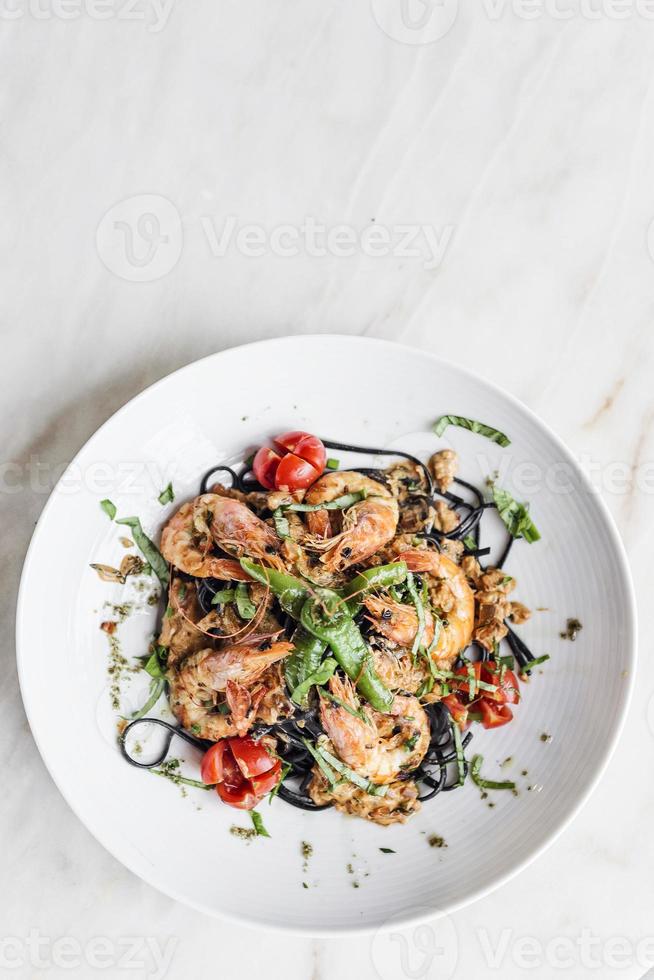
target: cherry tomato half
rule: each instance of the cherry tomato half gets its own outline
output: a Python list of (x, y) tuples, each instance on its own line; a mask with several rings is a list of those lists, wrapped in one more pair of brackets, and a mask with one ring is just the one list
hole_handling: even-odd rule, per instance
[(512, 720), (513, 714), (510, 708), (505, 704), (500, 704), (484, 697), (478, 700), (478, 706), (481, 712), (483, 728), (489, 729), (503, 726)]
[(279, 455), (267, 447), (263, 447), (258, 450), (253, 461), (252, 468), (257, 481), (264, 487), (270, 490), (275, 489), (275, 475), (281, 459)]
[(307, 488), (318, 479), (322, 472), (308, 462), (293, 453), (289, 453), (280, 460), (275, 476), (275, 482), (277, 489), (284, 490), (291, 492)]
[(450, 714), (455, 722), (463, 729), (467, 725), (468, 717), (468, 708), (459, 698), (456, 694), (450, 694), (442, 699), (442, 703), (446, 705)]
[(484, 681), (497, 687), (496, 691), (482, 691), (484, 698), (502, 704), (517, 704), (520, 699), (518, 680), (514, 672), (508, 668), (499, 668), (492, 660), (487, 663), (483, 664), (481, 678)]
[(249, 736), (228, 739), (229, 748), (244, 778), (251, 778), (267, 772), (272, 769), (277, 761), (265, 748), (261, 743), (257, 742)]
[(202, 759), (201, 766), (201, 779), (206, 784), (214, 784), (223, 782), (224, 778), (224, 771), (223, 758), (228, 748), (226, 741), (220, 741), (209, 748)]
[(221, 740), (207, 750), (201, 764), (201, 776), (204, 783), (216, 785), (216, 791), (222, 801), (234, 807), (249, 810), (257, 806), (261, 799), (278, 784), (281, 774), (281, 761), (270, 755), (264, 747), (249, 736)]
[(314, 466), (321, 475), (324, 470), (326, 461), (326, 450), (320, 439), (312, 434), (300, 431), (294, 431), (282, 434), (273, 440), (276, 446), (288, 453), (292, 453)]

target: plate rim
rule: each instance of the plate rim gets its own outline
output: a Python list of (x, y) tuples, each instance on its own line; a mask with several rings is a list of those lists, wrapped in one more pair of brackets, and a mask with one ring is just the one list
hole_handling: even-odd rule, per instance
[(410, 908), (402, 910), (381, 925), (357, 924), (333, 928), (274, 923), (210, 907), (178, 893), (171, 887), (158, 881), (156, 873), (135, 867), (135, 862), (120, 857), (100, 832), (90, 827), (61, 787), (55, 772), (56, 760), (50, 760), (44, 740), (38, 735), (24, 673), (23, 621), (28, 600), (25, 587), (45, 520), (52, 506), (65, 471), (52, 489), (35, 525), (23, 563), (16, 606), (15, 642), (17, 671), (21, 696), (30, 731), (43, 762), (57, 789), (78, 820), (112, 857), (137, 877), (169, 898), (213, 918), (279, 935), (293, 935), (301, 937), (334, 938), (376, 934), (390, 929), (406, 928), (450, 915), (479, 901), (514, 879), (546, 852), (578, 816), (603, 778), (623, 732), (632, 702), (638, 659), (638, 622), (635, 590), (627, 553), (614, 519), (601, 493), (597, 492), (572, 452), (558, 434), (526, 404), (494, 381), (464, 366), (418, 347), (381, 338), (331, 332), (278, 336), (228, 347), (192, 361), (176, 369), (144, 388), (113, 412), (86, 440), (71, 459), (69, 467), (101, 436), (105, 428), (153, 390), (202, 363), (242, 350), (290, 343), (294, 344), (343, 342), (394, 350), (400, 349), (457, 372), (475, 382), (484, 385), (527, 416), (530, 421), (543, 430), (573, 469), (582, 484), (592, 493), (618, 559), (618, 573), (625, 587), (626, 649), (629, 661), (626, 692), (610, 739), (587, 787), (570, 810), (531, 853), (516, 865), (466, 897), (441, 909), (426, 910), (422, 905), (414, 912)]

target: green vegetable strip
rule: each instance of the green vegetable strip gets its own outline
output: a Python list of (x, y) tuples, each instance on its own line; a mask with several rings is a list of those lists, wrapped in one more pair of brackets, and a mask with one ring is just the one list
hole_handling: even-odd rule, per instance
[(234, 601), (236, 594), (236, 589), (226, 589), (224, 590), (220, 590), (215, 593), (211, 601), (211, 605), (224, 605)]
[(489, 790), (515, 790), (515, 783), (510, 781), (495, 781), (483, 779), (480, 774), (480, 770), (483, 763), (483, 756), (477, 754), (472, 760), (470, 770), (470, 774), (473, 781), (480, 789)]
[(455, 415), (443, 415), (434, 423), (433, 430), (437, 436), (441, 436), (450, 425), (452, 425), (463, 428), (475, 433), (480, 434), (503, 447), (509, 446), (511, 441), (504, 433), (492, 427), (473, 419), (468, 418)]
[(301, 580), (281, 572), (261, 566), (246, 558), (241, 558), (240, 563), (243, 569), (255, 580), (269, 586), (271, 590), (277, 597), (283, 609), (295, 619), (299, 619), (302, 607), (310, 595), (308, 585)]
[(544, 663), (550, 659), (550, 655), (546, 654), (527, 663), (523, 669), (522, 667), (520, 673), (528, 673), (535, 667)]
[(130, 720), (136, 720), (143, 717), (155, 706), (164, 690), (166, 681), (162, 678), (153, 678), (150, 684), (149, 695), (148, 699), (141, 709), (130, 716)]
[[(371, 724), (370, 720), (361, 708), (357, 709), (348, 704), (338, 697), (332, 694), (327, 690), (321, 691), (321, 696), (336, 704), (347, 712), (353, 716), (358, 718), (367, 724)], [(336, 667), (337, 666), (335, 661), (333, 661)]]
[(352, 597), (348, 603), (349, 612), (355, 616), (361, 606), (360, 596), (365, 591), (377, 588), (390, 588), (406, 581), (408, 570), (405, 562), (397, 562), (381, 566), (377, 566), (359, 573), (343, 588), (343, 596)]
[(316, 748), (317, 753), (334, 769), (348, 780), (358, 787), (362, 789), (370, 795), (381, 796), (385, 796), (388, 791), (388, 787), (376, 785), (364, 777), (361, 776), (336, 757), (321, 746), (319, 744)]
[(331, 788), (335, 786), (337, 781), (333, 772), (323, 757), (312, 743), (306, 739), (302, 739), (303, 743), (316, 762), (319, 768), (327, 780)]
[(100, 502), (100, 506), (107, 516), (112, 520), (114, 519), (117, 511), (116, 507), (110, 499), (104, 499)]
[(340, 462), (337, 458), (328, 458), (326, 461), (326, 469), (332, 470), (336, 470), (339, 468)]
[[(326, 643), (312, 635), (301, 626), (297, 626), (291, 638), (294, 649), (284, 662), (284, 669), (286, 684), (294, 700), (298, 688), (319, 669), (326, 649)], [(305, 695), (301, 692), (300, 696), (303, 700)]]
[(262, 815), (255, 810), (250, 810), (250, 815), (254, 829), (257, 835), (270, 838), (270, 835), (266, 829), (261, 816)]
[(249, 597), (248, 588), (246, 583), (240, 583), (236, 586), (235, 593), (235, 600), (238, 613), (241, 619), (248, 620), (252, 620), (256, 614), (256, 607)]
[(302, 503), (282, 504), (280, 510), (307, 513), (316, 512), (324, 510), (342, 510), (346, 509), (365, 498), (368, 494), (363, 490), (346, 494), (332, 501), (311, 505)]
[(331, 617), (322, 616), (316, 601), (312, 599), (304, 604), (301, 614), (302, 625), (310, 632), (327, 643), (339, 665), (355, 684), (362, 697), (370, 703), (372, 707), (381, 712), (388, 713), (393, 705), (393, 695), (384, 685), (370, 664), (370, 656), (368, 648), (358, 628), (352, 619), (342, 607)]
[(150, 769), (149, 771), (154, 774), (165, 777), (174, 783), (193, 787), (205, 790), (210, 790), (215, 789), (215, 784), (207, 784), (166, 771), (157, 769)]
[(509, 492), (493, 484), (492, 489), (493, 498), (500, 517), (513, 538), (523, 538), (529, 543), (533, 543), (539, 540), (541, 536), (529, 514), (527, 506), (516, 501)]
[(458, 785), (463, 785), (465, 778), (465, 760), (462, 743), (460, 730), (458, 725), (452, 718), (452, 728), (455, 746), (458, 775)]
[(284, 515), (281, 507), (277, 507), (273, 512), (273, 518), (277, 535), (281, 538), (290, 538), (290, 528), (288, 520)]
[(316, 685), (320, 686), (326, 683), (334, 673), (338, 665), (336, 660), (332, 658), (326, 658), (316, 671), (308, 676), (292, 690), (291, 699), (297, 704), (302, 706), (312, 686)]
[(169, 576), (168, 565), (155, 545), (144, 532), (138, 517), (129, 517), (117, 520), (116, 524), (126, 525), (132, 528), (133, 537), (136, 544), (165, 588), (169, 583)]
[(412, 573), (408, 571), (406, 579), (407, 588), (415, 608), (418, 620), (418, 627), (412, 648), (412, 654), (416, 654), (420, 648), (425, 631), (426, 625), (425, 613), (422, 599), (417, 590), (414, 577)]

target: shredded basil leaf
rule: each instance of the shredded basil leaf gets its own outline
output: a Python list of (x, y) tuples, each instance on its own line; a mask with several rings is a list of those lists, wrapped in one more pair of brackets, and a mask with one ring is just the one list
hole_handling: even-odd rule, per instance
[(381, 847), (379, 849), (382, 853), (389, 854), (394, 854), (397, 852), (391, 848)]
[(317, 750), (315, 746), (308, 740), (303, 738), (302, 741), (306, 748), (312, 756), (321, 771), (327, 780), (332, 790), (335, 786), (337, 781), (333, 771), (327, 764), (322, 756)]
[(469, 551), (475, 551), (477, 548), (477, 543), (472, 535), (467, 535), (462, 539), (465, 546)]
[(541, 536), (529, 514), (527, 506), (516, 501), (509, 492), (492, 483), (492, 490), (493, 497), (500, 517), (513, 538), (523, 538), (529, 543), (533, 543), (539, 540)]
[(290, 763), (285, 763), (282, 768), (279, 780), (275, 786), (268, 795), (269, 806), (277, 794), (285, 778), (293, 768)]
[(288, 519), (284, 515), (282, 508), (278, 507), (273, 512), (273, 518), (277, 535), (281, 538), (290, 538), (290, 527)]
[(332, 501), (312, 505), (300, 503), (295, 503), (287, 505), (282, 504), (280, 509), (296, 512), (308, 513), (326, 510), (343, 510), (366, 498), (368, 491), (362, 490), (346, 494)]
[(385, 796), (388, 791), (388, 787), (374, 784), (366, 778), (361, 776), (336, 757), (329, 752), (320, 745), (316, 745), (316, 750), (329, 765), (348, 780), (358, 787), (362, 789), (370, 795), (381, 796)]
[(116, 515), (117, 511), (116, 507), (111, 500), (105, 499), (100, 502), (100, 506), (107, 516), (113, 521)]
[(316, 685), (320, 686), (326, 683), (334, 673), (338, 665), (336, 660), (332, 658), (326, 658), (315, 672), (311, 674), (295, 687), (291, 694), (291, 699), (297, 704), (302, 706), (312, 686)]
[(338, 697), (326, 690), (321, 692), (321, 695), (337, 705), (353, 716), (358, 718), (369, 725), (371, 724), (370, 720), (361, 708), (357, 709), (348, 704)]
[(240, 583), (236, 586), (235, 593), (235, 601), (240, 618), (246, 620), (252, 620), (256, 614), (256, 607), (249, 597), (247, 583)]
[(527, 663), (524, 668), (521, 668), (521, 673), (529, 673), (534, 668), (549, 660), (550, 660), (550, 655), (546, 654)]
[(264, 825), (261, 815), (255, 810), (250, 810), (250, 815), (254, 829), (257, 836), (268, 837), (269, 839), (271, 835), (269, 834)]
[(470, 770), (470, 774), (473, 781), (480, 789), (489, 790), (515, 790), (515, 783), (510, 781), (495, 781), (483, 779), (480, 774), (480, 770), (483, 763), (483, 756), (477, 754), (472, 760)]
[(149, 694), (148, 698), (142, 708), (130, 716), (130, 720), (136, 720), (145, 716), (156, 704), (164, 690), (165, 686), (165, 680), (161, 677), (153, 677), (150, 683)]
[(165, 777), (177, 785), (185, 785), (200, 789), (207, 790), (214, 789), (216, 784), (205, 784), (199, 781), (187, 778), (175, 773), (169, 771), (158, 769), (150, 769), (149, 771), (154, 774)]
[(417, 590), (413, 573), (407, 572), (406, 585), (410, 596), (415, 607), (418, 621), (418, 627), (412, 648), (412, 654), (416, 654), (420, 648), (425, 630), (426, 626), (426, 622), (423, 601)]
[(166, 661), (168, 653), (168, 649), (160, 645), (156, 644), (151, 655), (143, 667), (151, 677), (160, 679), (165, 677), (163, 667)]
[(226, 589), (224, 590), (220, 590), (215, 593), (211, 601), (211, 605), (223, 605), (234, 601), (236, 593), (234, 589)]
[(168, 565), (155, 545), (144, 532), (138, 517), (129, 517), (116, 520), (116, 523), (132, 527), (134, 541), (146, 559), (164, 587), (168, 587), (169, 577)]
[(434, 423), (433, 430), (437, 436), (441, 436), (450, 424), (452, 425), (463, 428), (475, 433), (480, 434), (503, 447), (509, 446), (511, 441), (504, 433), (492, 427), (473, 419), (468, 418), (455, 415), (443, 415)]
[(459, 727), (456, 721), (452, 718), (452, 729), (455, 745), (457, 769), (458, 773), (458, 785), (463, 785), (466, 773), (465, 768), (465, 759), (462, 745), (461, 734)]
[(174, 501), (175, 497), (171, 481), (159, 495), (157, 499), (160, 504), (163, 505)]

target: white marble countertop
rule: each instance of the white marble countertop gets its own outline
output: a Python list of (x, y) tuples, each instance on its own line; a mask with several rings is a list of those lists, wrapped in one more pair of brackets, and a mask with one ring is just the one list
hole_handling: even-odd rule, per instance
[(654, 265), (647, 238), (654, 211), (654, 100), (651, 83), (654, 48), (654, 6), (643, 0), (484, 1), (457, 11), (456, 0), (391, 0), (213, 3), (209, 0), (5, 0), (0, 11), (0, 37), (5, 84), (2, 100), (3, 385), (0, 389), (2, 429), (3, 622), (2, 753), (5, 791), (0, 813), (3, 896), (0, 900), (0, 974), (10, 976), (122, 977), (261, 976), (275, 980), (534, 978), (641, 978), (654, 962), (653, 844), (654, 681), (644, 614), (638, 682), (626, 729), (604, 780), (576, 821), (544, 856), (495, 894), (445, 921), (400, 934), (317, 942), (249, 931), (203, 917), (153, 891), (118, 864), (79, 823), (52, 783), (29, 736), (15, 677), (13, 630), (15, 593), (29, 536), (52, 483), (81, 444), (111, 412), (153, 380), (202, 355), (241, 342), (290, 333), (334, 331), (392, 338), (445, 355), (504, 385), (538, 412), (583, 460), (601, 488), (629, 550), (642, 612), (651, 604), (654, 467)]

